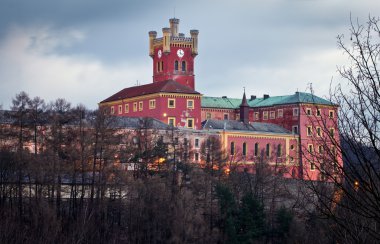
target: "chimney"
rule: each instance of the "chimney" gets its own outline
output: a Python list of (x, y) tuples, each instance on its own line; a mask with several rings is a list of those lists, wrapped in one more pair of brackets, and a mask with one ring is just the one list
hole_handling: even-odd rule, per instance
[(227, 98), (227, 96), (222, 96), (222, 98)]
[(251, 100), (255, 100), (256, 99), (256, 95), (251, 95), (250, 101)]
[(179, 19), (173, 18), (172, 18), (169, 20), (170, 24), (171, 35), (174, 37), (178, 37), (178, 33)]
[(270, 97), (269, 94), (264, 94), (264, 99), (268, 99)]

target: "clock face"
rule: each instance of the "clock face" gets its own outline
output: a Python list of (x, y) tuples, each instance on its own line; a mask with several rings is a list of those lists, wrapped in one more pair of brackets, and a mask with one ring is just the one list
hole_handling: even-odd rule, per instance
[(178, 49), (177, 54), (178, 57), (182, 58), (184, 55), (184, 51), (182, 49)]
[(158, 50), (158, 58), (161, 58), (162, 54), (162, 51), (160, 50)]

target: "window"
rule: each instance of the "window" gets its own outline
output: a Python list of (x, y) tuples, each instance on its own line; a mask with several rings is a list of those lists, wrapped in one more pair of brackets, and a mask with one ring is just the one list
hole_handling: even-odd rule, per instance
[(125, 104), (125, 113), (129, 113), (129, 104)]
[(259, 120), (259, 112), (255, 112), (254, 114), (254, 118), (255, 120)]
[(149, 101), (149, 109), (155, 109), (156, 105), (156, 100), (154, 99), (150, 100)]
[(270, 144), (268, 144), (270, 143), (266, 144), (266, 156), (269, 157), (271, 153), (270, 150)]
[(179, 63), (176, 59), (175, 64), (175, 71), (178, 71), (179, 69)]
[(243, 156), (246, 156), (247, 154), (247, 145), (245, 141), (243, 144)]
[(187, 118), (187, 128), (194, 128), (194, 119), (192, 118)]
[(259, 154), (259, 143), (255, 143), (255, 148), (254, 155), (256, 158)]
[(228, 120), (229, 118), (228, 114), (225, 113), (224, 116), (224, 120)]
[(194, 142), (195, 148), (199, 148), (199, 138), (195, 138), (195, 141)]
[(313, 115), (312, 114), (311, 108), (307, 108), (306, 110), (306, 114), (309, 116)]
[(294, 162), (294, 157), (290, 157), (290, 162)]
[(307, 136), (312, 136), (312, 126), (307, 126)]
[(114, 114), (114, 107), (112, 105), (111, 110), (111, 114)]
[(334, 111), (333, 110), (329, 110), (329, 118), (334, 118)]
[(263, 120), (268, 120), (268, 111), (264, 111), (263, 114)]
[(118, 108), (118, 114), (122, 114), (122, 105), (119, 105)]
[(168, 123), (169, 125), (174, 127), (176, 124), (176, 122), (175, 124), (176, 120), (175, 117), (168, 117)]
[(190, 99), (188, 99), (187, 102), (187, 108), (193, 109), (194, 107), (194, 100)]
[(282, 145), (280, 144), (278, 144), (277, 149), (277, 157), (281, 157), (282, 155)]
[(278, 113), (276, 114), (278, 114), (278, 118), (282, 118), (283, 116), (283, 109), (278, 109)]
[(319, 127), (316, 128), (317, 136), (320, 137), (321, 135), (321, 128)]
[(270, 119), (275, 119), (275, 111), (270, 111)]
[(293, 134), (298, 134), (299, 133), (298, 130), (298, 126), (296, 125), (297, 126), (292, 126), (292, 130)]
[(211, 113), (206, 113), (206, 119), (211, 119)]
[(308, 148), (309, 153), (313, 153), (314, 149), (313, 151), (313, 146), (314, 145), (310, 144), (309, 143)]
[(315, 168), (315, 163), (314, 162), (310, 162), (310, 170), (314, 171), (316, 167)]
[(334, 128), (330, 128), (329, 130), (331, 138), (332, 137), (334, 136), (334, 132), (335, 132)]
[(319, 118), (321, 115), (321, 109), (317, 109), (316, 112), (316, 114)]
[(324, 146), (320, 145), (318, 147), (318, 153), (322, 154), (323, 152), (323, 147)]
[(299, 109), (297, 108), (293, 108), (293, 116), (298, 116), (299, 114)]
[(157, 64), (157, 72), (162, 72), (163, 70), (163, 61), (159, 61)]
[(232, 142), (230, 144), (230, 154), (233, 155), (235, 154), (235, 144), (236, 143)]
[(168, 108), (175, 108), (175, 99), (168, 99)]
[(139, 103), (139, 111), (142, 111), (143, 109), (143, 103), (141, 100)]
[(186, 70), (186, 61), (182, 61), (182, 71), (185, 72)]
[(195, 161), (199, 161), (199, 153), (195, 153), (194, 155)]
[(133, 112), (136, 112), (137, 110), (137, 102), (134, 102), (133, 105)]
[(295, 149), (295, 147), (293, 143), (291, 146), (290, 144), (290, 149), (293, 150)]

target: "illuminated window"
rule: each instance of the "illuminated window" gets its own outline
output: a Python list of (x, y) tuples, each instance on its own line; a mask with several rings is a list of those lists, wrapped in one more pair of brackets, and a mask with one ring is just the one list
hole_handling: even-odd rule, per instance
[(134, 102), (133, 105), (133, 112), (136, 112), (137, 110), (137, 102)]
[(335, 132), (334, 128), (330, 128), (329, 130), (331, 138), (332, 137), (334, 136), (334, 132)]
[(193, 109), (194, 107), (194, 100), (192, 99), (188, 99), (187, 102), (187, 108)]
[(122, 105), (119, 105), (118, 108), (118, 114), (122, 114)]
[(259, 154), (259, 143), (255, 143), (255, 148), (254, 155), (256, 158)]
[(312, 114), (312, 112), (311, 108), (307, 108), (306, 110), (306, 114), (309, 116), (313, 115)]
[(299, 109), (297, 108), (293, 108), (293, 116), (298, 116), (299, 114)]
[(278, 114), (278, 118), (282, 118), (283, 116), (283, 109), (278, 109), (278, 113), (276, 114)]
[(320, 145), (318, 147), (318, 153), (322, 154), (323, 152), (323, 147), (324, 146)]
[(314, 171), (316, 167), (315, 168), (315, 163), (314, 162), (310, 162), (310, 170)]
[(310, 144), (309, 143), (308, 148), (309, 153), (313, 153), (314, 149), (313, 151), (313, 146), (314, 145)]
[(183, 72), (186, 71), (186, 61), (182, 61), (182, 70)]
[(263, 120), (268, 120), (268, 111), (264, 111), (263, 114)]
[(187, 118), (187, 128), (194, 128), (194, 119), (192, 118)]
[(114, 114), (114, 107), (112, 105), (111, 110), (111, 114)]
[(206, 119), (211, 119), (211, 113), (206, 113)]
[(275, 111), (270, 111), (270, 119), (275, 119)]
[(293, 134), (298, 134), (299, 133), (298, 130), (298, 126), (296, 125), (297, 126), (292, 126), (292, 130)]
[(307, 126), (307, 136), (312, 136), (312, 126)]
[(255, 112), (254, 114), (254, 118), (255, 120), (259, 120), (259, 112)]
[(129, 104), (125, 104), (125, 113), (129, 113)]
[(269, 157), (271, 153), (271, 150), (269, 142), (267, 145), (266, 143), (266, 156)]
[(175, 99), (168, 99), (168, 108), (175, 108)]
[(155, 109), (156, 105), (156, 100), (154, 99), (150, 100), (149, 101), (149, 109)]
[(142, 111), (143, 109), (143, 103), (141, 100), (139, 103), (139, 111)]
[(333, 110), (329, 110), (329, 118), (334, 118), (334, 111)]
[(175, 117), (168, 117), (168, 123), (169, 125), (174, 127), (176, 123), (176, 121)]
[(224, 116), (224, 120), (228, 120), (229, 118), (228, 114), (225, 113)]
[(230, 154), (233, 155), (235, 154), (235, 144), (236, 143), (232, 142), (230, 144)]

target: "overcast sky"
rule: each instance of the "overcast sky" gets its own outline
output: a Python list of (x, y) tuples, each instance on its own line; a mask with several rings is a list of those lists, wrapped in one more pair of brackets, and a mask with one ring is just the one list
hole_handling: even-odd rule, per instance
[(110, 0), (106, 1), (88, 0), (66, 0), (62, 1), (42, 0), (0, 0), (0, 103), (4, 109), (8, 109), (15, 94), (25, 90), (31, 97), (39, 96), (48, 101), (54, 100), (59, 97), (67, 99), (74, 105), (81, 103), (90, 108), (96, 108), (98, 102), (126, 87), (152, 82), (152, 61), (148, 54), (148, 32), (154, 30), (158, 32), (158, 36), (162, 36), (162, 28), (169, 26), (168, 19), (174, 16), (180, 19), (179, 30), (188, 36), (190, 29), (199, 29), (199, 54), (195, 60), (196, 90), (207, 96), (227, 96), (241, 98), (244, 86), (248, 95), (285, 95), (307, 90), (308, 84), (312, 83), (315, 93), (320, 96), (326, 96), (331, 82), (336, 83), (341, 80), (336, 71), (338, 66), (344, 64), (347, 59), (337, 47), (336, 38), (337, 34), (345, 34), (349, 40), (349, 24), (350, 14), (364, 23), (370, 15), (380, 14), (380, 4), (378, 0), (197, 0), (188, 1), (178, 0)]

